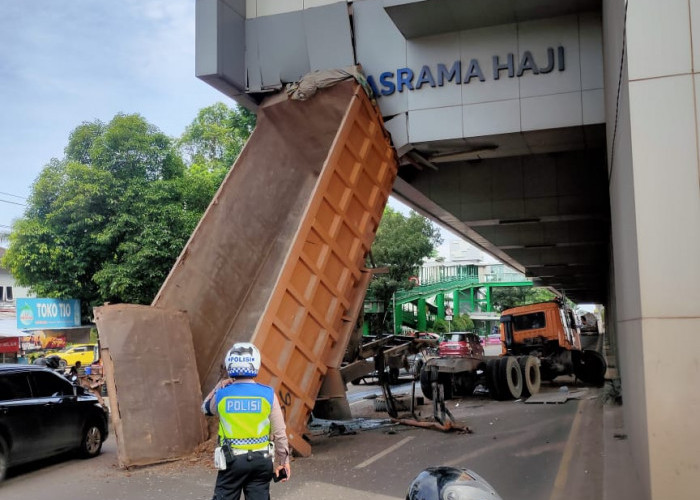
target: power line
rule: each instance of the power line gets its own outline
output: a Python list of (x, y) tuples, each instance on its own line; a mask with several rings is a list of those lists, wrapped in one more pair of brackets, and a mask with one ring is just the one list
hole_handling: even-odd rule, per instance
[(16, 198), (23, 199), (21, 200), (26, 200), (26, 197), (21, 196), (8, 193), (0, 191), (0, 194), (13, 197)]
[(12, 201), (0, 199), (0, 202), (2, 202), (15, 205), (22, 206), (26, 206), (26, 204)]

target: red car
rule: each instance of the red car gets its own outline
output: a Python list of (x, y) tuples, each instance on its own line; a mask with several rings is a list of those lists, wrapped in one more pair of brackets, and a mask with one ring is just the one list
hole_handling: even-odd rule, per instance
[(484, 345), (501, 345), (500, 334), (496, 333), (495, 334), (491, 334), (484, 338)]
[(484, 355), (484, 350), (479, 338), (475, 333), (469, 332), (453, 332), (444, 334), (443, 339), (439, 344), (438, 351), (438, 355), (441, 357), (475, 357)]

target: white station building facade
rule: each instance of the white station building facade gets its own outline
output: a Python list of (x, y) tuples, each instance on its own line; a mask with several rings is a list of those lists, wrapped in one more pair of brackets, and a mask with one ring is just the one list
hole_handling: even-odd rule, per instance
[(251, 110), (265, 98), (313, 71), (360, 65), (375, 95), (401, 163), (393, 195), (544, 286), (553, 286), (578, 303), (593, 302), (606, 306), (606, 332), (613, 347), (622, 387), (624, 424), (632, 454), (623, 466), (638, 479), (644, 499), (697, 498), (700, 463), (700, 428), (694, 420), (700, 411), (700, 234), (700, 162), (697, 64), (700, 69), (700, 0), (257, 0), (197, 0), (197, 76)]

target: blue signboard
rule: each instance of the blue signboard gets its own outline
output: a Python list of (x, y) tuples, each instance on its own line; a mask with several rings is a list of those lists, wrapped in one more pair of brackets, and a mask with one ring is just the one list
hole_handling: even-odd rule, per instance
[(67, 300), (44, 298), (16, 298), (17, 328), (22, 330), (66, 328), (77, 327), (81, 325), (80, 302), (78, 299), (67, 299)]

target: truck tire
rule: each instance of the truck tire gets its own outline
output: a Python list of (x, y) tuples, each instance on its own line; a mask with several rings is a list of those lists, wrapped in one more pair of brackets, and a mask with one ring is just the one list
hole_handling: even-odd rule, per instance
[(572, 356), (572, 360), (574, 365), (574, 375), (585, 383), (596, 386), (602, 386), (604, 383), (604, 378), (607, 368), (607, 364), (604, 357), (596, 351), (592, 350), (585, 350), (577, 356)]
[(443, 392), (444, 400), (448, 400), (452, 399), (453, 395), (453, 391), (452, 374), (446, 373), (442, 373), (438, 375), (438, 383), (443, 384)]
[(431, 372), (430, 374), (430, 369), (424, 366), (420, 372), (420, 387), (424, 397), (431, 400), (433, 399), (432, 388), (430, 378)]
[(541, 384), (541, 377), (539, 364), (536, 358), (532, 356), (523, 356), (518, 358), (523, 381), (522, 393), (522, 397), (526, 397), (537, 394), (539, 392)]
[(501, 358), (495, 359), (488, 359), (486, 370), (485, 369), (487, 387), (489, 391), (490, 396), (494, 399), (500, 399), (501, 390), (500, 389), (498, 373), (499, 371), (499, 366)]
[(519, 363), (514, 356), (505, 356), (500, 359), (498, 374), (499, 383), (501, 390), (500, 399), (504, 400), (509, 399), (516, 399), (521, 398), (523, 386), (523, 380)]

